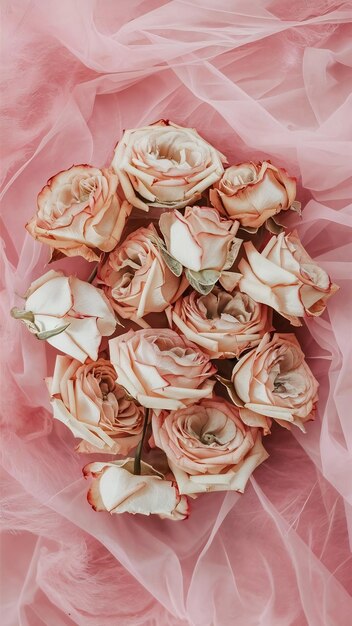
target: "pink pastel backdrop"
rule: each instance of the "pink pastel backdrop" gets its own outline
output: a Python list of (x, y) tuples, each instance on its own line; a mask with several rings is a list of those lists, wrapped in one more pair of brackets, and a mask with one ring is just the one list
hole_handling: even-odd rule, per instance
[[(1, 312), (3, 369), (1, 399), (2, 410), (3, 520), (3, 626), (339, 626), (352, 624), (350, 540), (352, 476), (351, 318), (352, 243), (352, 2), (333, 0), (119, 0), (12, 0), (3, 2), (2, 145), (2, 277)], [(296, 223), (304, 245), (341, 288), (322, 317), (312, 320), (299, 333), (311, 367), (321, 384), (318, 416), (305, 435), (276, 428), (266, 445), (271, 457), (255, 474), (245, 494), (211, 494), (194, 501), (190, 519), (180, 524), (151, 518), (97, 514), (88, 506), (81, 468), (90, 457), (77, 457), (72, 436), (52, 420), (43, 378), (51, 372), (54, 349), (39, 342), (7, 314), (33, 278), (43, 273), (48, 251), (26, 234), (23, 225), (33, 215), (38, 191), (53, 173), (79, 163), (107, 164), (123, 129), (150, 123), (162, 117), (193, 127), (228, 156), (230, 162), (267, 156), (299, 177), (299, 197), (305, 206), (302, 219)], [(59, 264), (72, 268), (83, 278), (90, 274), (86, 262)]]

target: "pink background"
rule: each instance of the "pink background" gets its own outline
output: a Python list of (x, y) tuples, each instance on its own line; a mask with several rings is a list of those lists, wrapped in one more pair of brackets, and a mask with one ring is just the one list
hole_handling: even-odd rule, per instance
[[(3, 626), (306, 626), (346, 626), (351, 623), (351, 569), (348, 528), (351, 524), (352, 449), (351, 344), (351, 251), (352, 1), (324, 0), (174, 0), (166, 3), (159, 0), (14, 0), (2, 2), (4, 44), (2, 85), (2, 218), (2, 274), (5, 290), (1, 293), (2, 355), (7, 370), (2, 376), (3, 526)], [(299, 177), (299, 198), (305, 206), (298, 229), (304, 245), (341, 288), (322, 317), (308, 321), (308, 328), (299, 332), (313, 370), (321, 384), (318, 416), (305, 435), (276, 428), (266, 445), (271, 457), (255, 474), (245, 494), (211, 494), (193, 502), (191, 519), (178, 523), (149, 518), (95, 514), (85, 501), (87, 487), (80, 470), (90, 457), (75, 455), (73, 437), (60, 425), (52, 422), (43, 377), (52, 371), (54, 350), (36, 340), (7, 314), (33, 278), (43, 273), (48, 251), (24, 232), (24, 225), (34, 212), (37, 193), (53, 173), (78, 163), (107, 164), (123, 129), (150, 123), (162, 117), (194, 127), (228, 156), (230, 162), (267, 156)], [(91, 273), (86, 263), (75, 261), (58, 265), (74, 268), (83, 279)]]

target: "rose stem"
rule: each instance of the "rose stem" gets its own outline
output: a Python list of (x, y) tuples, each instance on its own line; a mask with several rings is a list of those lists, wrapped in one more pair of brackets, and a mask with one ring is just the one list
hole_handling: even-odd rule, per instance
[(89, 276), (87, 280), (88, 283), (92, 283), (94, 280), (97, 274), (98, 266), (98, 262), (96, 265)]
[(141, 473), (141, 456), (143, 444), (148, 424), (149, 418), (149, 408), (146, 408), (144, 419), (143, 429), (142, 434), (141, 440), (139, 442), (136, 450), (134, 462), (134, 472), (132, 472), (136, 475), (140, 475)]

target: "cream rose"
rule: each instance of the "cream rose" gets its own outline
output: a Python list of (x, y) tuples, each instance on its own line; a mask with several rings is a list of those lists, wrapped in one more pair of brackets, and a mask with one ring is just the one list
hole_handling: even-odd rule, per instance
[(54, 250), (67, 256), (82, 256), (89, 261), (99, 260), (99, 251), (107, 252), (113, 249), (120, 239), (127, 218), (132, 208), (130, 204), (118, 195), (118, 176), (111, 170), (105, 169), (101, 170), (87, 165), (77, 165), (59, 173), (51, 178), (38, 196), (36, 214), (26, 226), (29, 233), (36, 239), (48, 245)]
[(286, 235), (282, 233), (277, 236), (273, 236), (260, 254), (251, 242), (246, 242), (244, 246), (248, 260), (243, 258), (239, 264), (239, 270), (242, 275), (239, 284), (241, 290), (249, 295), (258, 302), (266, 304), (274, 309), (290, 321), (293, 326), (301, 326), (299, 318), (305, 316), (320, 316), (326, 308), (326, 300), (337, 291), (338, 286), (332, 283), (327, 273), (314, 262), (303, 247), (296, 232)]
[(82, 440), (77, 448), (78, 452), (104, 452), (112, 454), (126, 454), (133, 448), (137, 446), (141, 438), (144, 415), (144, 410), (133, 401), (127, 397), (124, 389), (116, 382), (117, 378), (114, 368), (109, 361), (101, 358), (94, 362), (89, 361), (82, 365), (79, 361), (66, 356), (59, 355), (56, 359), (53, 377), (46, 380), (51, 399), (54, 418), (62, 422), (70, 429), (74, 436)]
[(149, 465), (143, 462), (141, 464), (141, 475), (133, 475), (134, 460), (130, 458), (124, 460), (107, 463), (92, 462), (84, 467), (83, 472), (86, 478), (93, 477), (92, 484), (88, 492), (87, 499), (95, 511), (107, 511), (112, 514), (127, 513), (147, 515), (156, 514), (163, 518), (178, 521), (188, 517), (189, 509), (187, 498), (180, 495), (175, 482), (164, 480), (162, 475)]
[[(203, 293), (208, 293), (217, 280), (221, 280), (223, 272), (227, 279), (230, 273), (226, 272), (233, 264), (242, 241), (235, 238), (238, 228), (238, 221), (224, 220), (215, 209), (195, 206), (186, 208), (184, 215), (177, 211), (162, 214), (159, 221), (160, 229), (163, 235), (168, 253), (182, 266), (186, 268), (186, 277), (195, 289)], [(231, 286), (238, 281), (238, 275), (234, 274), (235, 281), (231, 281)], [(228, 280), (223, 287), (228, 288)], [(204, 285), (206, 290), (201, 290)]]
[(259, 428), (246, 426), (242, 421), (237, 408), (221, 398), (202, 399), (198, 404), (168, 413), (164, 411), (152, 418), (154, 443), (163, 450), (167, 456), (170, 468), (174, 474), (181, 494), (194, 494), (207, 491), (234, 490), (242, 493), (250, 476), (256, 467), (268, 457), (261, 441)]
[(315, 406), (318, 399), (318, 384), (306, 362), (304, 354), (294, 334), (274, 334), (271, 340), (268, 333), (258, 346), (240, 358), (232, 372), (231, 384), (226, 386), (233, 401), (239, 408), (241, 418), (247, 425), (262, 427), (265, 432), (269, 431), (271, 419), (275, 419), (280, 425), (290, 429), (290, 424), (296, 425), (304, 432), (304, 423), (314, 417)]
[(224, 173), (222, 177), (209, 192), (210, 199), (214, 207), (231, 218), (238, 220), (243, 228), (255, 231), (265, 222), (281, 211), (289, 209), (294, 204), (296, 193), (296, 179), (289, 176), (283, 168), (276, 167), (267, 161), (257, 163), (249, 162), (229, 167)]
[(198, 401), (202, 398), (211, 396), (215, 381), (209, 379), (216, 371), (209, 359), (197, 346), (170, 329), (146, 329), (127, 333), (110, 340), (110, 357), (118, 376), (119, 383), (144, 407), (156, 409), (177, 409)]
[(147, 228), (140, 228), (128, 236), (124, 242), (108, 255), (98, 271), (98, 282), (103, 285), (104, 290), (112, 306), (121, 317), (133, 320), (140, 325), (146, 327), (150, 327), (142, 318), (150, 313), (160, 312), (165, 310), (188, 287), (188, 282), (184, 276), (177, 277), (167, 266), (159, 249), (155, 243), (159, 236), (151, 223)]
[(259, 304), (243, 293), (236, 289), (230, 294), (221, 288), (215, 287), (212, 292), (204, 296), (194, 291), (188, 295), (180, 297), (172, 308), (172, 321), (179, 331), (189, 339), (200, 346), (212, 358), (230, 358), (237, 357), (245, 350), (258, 345), (264, 334), (272, 329), (271, 320), (271, 311), (264, 305)]
[(182, 208), (199, 200), (202, 192), (220, 178), (223, 172), (223, 162), (227, 162), (224, 156), (198, 135), (195, 129), (185, 128), (168, 121), (160, 120), (154, 124), (142, 128), (125, 131), (121, 140), (117, 145), (112, 163), (112, 167), (118, 175), (127, 200), (135, 207), (148, 211), (149, 207), (166, 208)]
[(40, 339), (45, 339), (54, 347), (82, 363), (89, 357), (94, 361), (98, 358), (98, 351), (102, 336), (108, 336), (114, 333), (116, 325), (115, 315), (107, 299), (101, 290), (88, 283), (73, 276), (66, 277), (64, 273), (51, 270), (32, 283), (26, 295), (25, 305), (23, 310), (14, 307), (11, 312), (14, 318), (20, 319), (27, 325), (28, 329)]

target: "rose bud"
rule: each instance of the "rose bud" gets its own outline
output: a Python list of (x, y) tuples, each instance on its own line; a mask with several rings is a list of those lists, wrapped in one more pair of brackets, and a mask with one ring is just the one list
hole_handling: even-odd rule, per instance
[[(238, 222), (222, 219), (216, 209), (196, 206), (186, 208), (184, 215), (177, 211), (162, 214), (159, 221), (160, 229), (163, 235), (168, 253), (182, 266), (186, 268), (186, 276), (192, 286), (201, 293), (209, 293), (218, 279), (224, 287), (231, 291), (238, 280), (238, 275), (225, 271), (232, 267), (242, 241), (235, 238), (238, 228)], [(221, 281), (225, 278), (225, 284)]]
[(133, 475), (134, 461), (131, 457), (127, 459), (108, 463), (100, 462), (93, 462), (84, 467), (83, 472), (85, 477), (93, 477), (93, 481), (87, 496), (88, 501), (95, 511), (107, 511), (112, 514), (127, 513), (147, 515), (156, 514), (163, 518), (175, 521), (182, 520), (188, 517), (189, 509), (187, 498), (179, 495), (178, 488), (173, 481), (165, 480), (162, 475), (147, 463), (141, 462), (141, 475)]
[(51, 178), (38, 196), (36, 214), (26, 226), (29, 233), (36, 239), (50, 246), (52, 250), (67, 256), (82, 256), (89, 261), (97, 261), (100, 257), (100, 251), (107, 252), (113, 249), (119, 241), (127, 218), (132, 208), (128, 202), (120, 197), (118, 187), (119, 182), (117, 175), (113, 171), (106, 169), (100, 169), (86, 165), (77, 165), (59, 173)]
[(141, 326), (149, 327), (142, 319), (147, 314), (164, 311), (188, 286), (188, 282), (184, 276), (177, 277), (167, 266), (160, 250), (155, 242), (159, 237), (154, 227), (151, 223), (147, 228), (140, 228), (128, 236), (124, 242), (108, 255), (98, 271), (98, 281), (102, 286), (112, 306), (120, 317), (133, 320)]
[(46, 380), (50, 395), (54, 418), (62, 422), (70, 429), (74, 436), (82, 439), (77, 449), (78, 452), (104, 452), (112, 454), (126, 454), (139, 443), (143, 426), (144, 410), (131, 399), (127, 397), (125, 390), (118, 384), (115, 370), (109, 361), (101, 358), (94, 362), (89, 360), (83, 365), (78, 361), (69, 357), (59, 355), (56, 359), (53, 377)]
[(338, 286), (332, 283), (327, 273), (314, 262), (303, 247), (295, 231), (285, 236), (284, 233), (272, 237), (262, 252), (258, 252), (251, 242), (246, 242), (244, 246), (247, 257), (240, 260), (239, 270), (242, 274), (239, 284), (241, 290), (251, 296), (254, 300), (268, 305), (277, 311), (291, 322), (295, 326), (301, 326), (300, 316), (320, 316), (326, 308), (326, 301), (337, 291)]
[(305, 433), (304, 423), (314, 418), (315, 407), (318, 397), (318, 384), (306, 362), (304, 354), (294, 334), (288, 334), (274, 334), (271, 340), (269, 333), (265, 336), (259, 346), (241, 357), (233, 369), (231, 383), (226, 385), (230, 396), (233, 401), (239, 408), (241, 418), (247, 425), (262, 427), (265, 432), (269, 431), (272, 418), (282, 426), (289, 429), (291, 424), (296, 425)]
[(259, 304), (236, 288), (231, 294), (219, 287), (215, 287), (212, 292), (204, 296), (193, 290), (189, 295), (179, 297), (172, 309), (172, 321), (179, 331), (191, 341), (197, 344), (212, 358), (231, 358), (238, 357), (244, 350), (257, 346), (265, 333), (272, 329), (271, 318), (271, 311), (264, 305)]
[(103, 292), (92, 285), (73, 276), (66, 277), (64, 273), (51, 270), (32, 283), (26, 295), (25, 306), (23, 310), (13, 308), (11, 312), (12, 316), (24, 322), (29, 330), (39, 339), (46, 340), (57, 349), (82, 363), (89, 357), (94, 361), (98, 358), (98, 351), (102, 336), (108, 336), (114, 333), (116, 325), (115, 315), (108, 301)]
[(195, 494), (200, 492), (226, 490), (235, 490), (243, 493), (247, 482), (255, 468), (269, 456), (261, 443), (261, 434), (259, 428), (247, 426), (241, 420), (238, 408), (221, 398), (202, 399), (198, 404), (171, 412), (162, 411), (158, 416), (154, 414), (152, 420), (154, 443), (163, 450), (167, 456), (170, 468), (174, 474), (181, 494)]
[(143, 407), (157, 409), (177, 409), (193, 403), (204, 397), (211, 396), (215, 381), (209, 379), (216, 371), (209, 359), (197, 346), (170, 329), (148, 329), (134, 332), (130, 331), (109, 341), (110, 351), (110, 357), (118, 376), (119, 382)]
[(199, 200), (202, 192), (220, 178), (223, 172), (223, 162), (227, 162), (224, 156), (198, 135), (195, 129), (185, 128), (168, 121), (161, 120), (149, 126), (125, 131), (115, 150), (112, 167), (118, 175), (127, 200), (135, 207), (148, 211), (149, 207), (166, 208), (182, 208)]
[(300, 204), (295, 202), (296, 190), (296, 179), (289, 176), (283, 168), (276, 167), (267, 161), (257, 163), (249, 162), (229, 167), (224, 173), (222, 177), (209, 192), (210, 199), (213, 206), (230, 218), (239, 221), (242, 228), (247, 229), (251, 232), (255, 232), (260, 226), (266, 222), (269, 229), (273, 228), (276, 233), (277, 225), (272, 217), (277, 214), (290, 208), (299, 211)]

